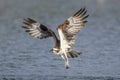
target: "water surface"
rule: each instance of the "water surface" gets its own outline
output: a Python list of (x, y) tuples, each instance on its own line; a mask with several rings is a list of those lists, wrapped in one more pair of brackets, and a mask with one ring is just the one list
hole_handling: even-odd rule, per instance
[[(67, 1), (63, 0), (57, 1), (59, 0), (50, 0), (52, 1), (44, 0), (0, 0), (0, 79), (3, 80), (45, 80), (55, 80), (74, 80), (120, 80), (120, 36), (120, 17), (119, 19), (120, 13), (120, 8), (119, 10), (120, 1), (118, 0), (106, 0), (106, 2), (99, 2), (100, 0), (97, 1), (93, 0), (87, 1), (89, 0), (71, 0)], [(28, 17), (32, 18), (50, 27), (51, 29), (55, 30), (55, 31), (57, 35), (56, 27), (70, 16), (79, 9), (85, 5), (87, 9), (89, 14), (88, 23), (87, 23), (85, 28), (77, 35), (76, 40), (76, 44), (72, 47), (75, 49), (82, 51), (83, 54), (78, 57), (79, 58), (74, 59), (70, 59), (70, 69), (66, 70), (64, 67), (64, 61), (59, 57), (51, 53), (49, 53), (49, 51), (53, 46), (53, 42), (51, 38), (44, 40), (35, 39), (29, 36), (24, 31), (21, 27), (23, 25), (22, 23), (22, 19)]]

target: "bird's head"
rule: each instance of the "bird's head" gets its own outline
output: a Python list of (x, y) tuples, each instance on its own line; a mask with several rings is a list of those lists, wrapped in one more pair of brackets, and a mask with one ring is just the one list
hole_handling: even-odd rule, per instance
[(58, 48), (54, 48), (49, 51), (50, 52), (57, 53), (61, 50)]

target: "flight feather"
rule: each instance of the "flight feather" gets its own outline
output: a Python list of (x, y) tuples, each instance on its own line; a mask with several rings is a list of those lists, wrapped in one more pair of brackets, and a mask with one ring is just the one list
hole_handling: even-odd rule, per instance
[[(70, 48), (71, 48), (75, 41), (75, 37), (78, 32), (84, 27), (86, 22), (88, 21), (84, 20), (90, 15), (86, 14), (87, 12), (88, 11), (84, 8), (82, 8), (72, 16), (68, 18), (65, 22), (59, 25), (58, 28), (59, 35), (61, 40), (60, 39), (61, 43), (61, 47), (64, 47), (65, 48), (64, 46), (66, 45), (66, 48)], [(64, 41), (63, 39), (64, 36)]]
[(42, 39), (50, 37), (52, 37), (51, 32), (52, 30), (46, 27), (45, 25), (41, 24), (34, 20), (30, 18), (25, 18), (24, 20), (23, 18), (23, 23), (26, 25), (21, 27), (24, 28), (27, 33), (29, 33), (29, 35), (31, 35), (33, 37), (37, 38)]

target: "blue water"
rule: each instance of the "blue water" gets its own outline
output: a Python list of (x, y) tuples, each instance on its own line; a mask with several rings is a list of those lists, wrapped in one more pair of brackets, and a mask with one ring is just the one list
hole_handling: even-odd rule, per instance
[[(120, 80), (120, 24), (120, 8), (119, 10), (120, 1), (118, 0), (106, 0), (103, 2), (101, 2), (105, 0), (92, 0), (87, 1), (83, 0), (71, 0), (67, 1), (63, 0), (50, 0), (52, 1), (46, 0), (0, 0), (0, 80)], [(56, 27), (74, 13), (82, 7), (84, 7), (85, 5), (87, 9), (89, 14), (88, 23), (87, 23), (85, 28), (80, 31), (76, 38), (76, 42), (73, 48), (79, 50), (83, 53), (78, 58), (74, 59), (69, 59), (70, 63), (70, 69), (66, 70), (64, 67), (64, 62), (60, 57), (53, 54), (54, 53), (49, 53), (49, 51), (53, 46), (53, 42), (51, 38), (44, 40), (35, 39), (31, 37), (27, 34), (24, 31), (21, 27), (23, 25), (22, 23), (22, 19), (28, 17), (32, 18), (48, 26), (52, 29), (56, 31), (55, 32), (58, 36), (57, 32)]]

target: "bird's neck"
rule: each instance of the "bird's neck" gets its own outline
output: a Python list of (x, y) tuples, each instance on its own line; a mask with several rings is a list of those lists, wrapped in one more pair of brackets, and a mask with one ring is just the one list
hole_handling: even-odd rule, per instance
[(51, 33), (54, 41), (54, 48), (60, 48), (60, 42), (54, 32)]

